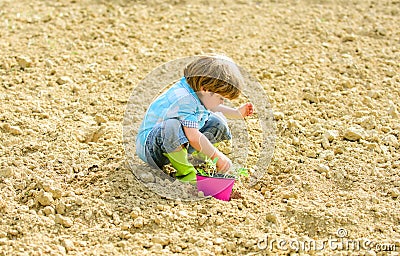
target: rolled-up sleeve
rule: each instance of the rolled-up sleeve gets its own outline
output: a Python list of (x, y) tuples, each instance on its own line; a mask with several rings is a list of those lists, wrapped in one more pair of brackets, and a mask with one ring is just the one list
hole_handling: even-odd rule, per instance
[(194, 128), (199, 129), (198, 116), (197, 106), (196, 102), (191, 95), (187, 95), (186, 97), (180, 98), (178, 103), (179, 107), (178, 114), (178, 118), (183, 126), (190, 128)]
[(183, 126), (190, 128), (194, 128), (198, 129), (199, 128), (198, 123), (193, 121), (187, 120), (181, 120), (182, 127)]

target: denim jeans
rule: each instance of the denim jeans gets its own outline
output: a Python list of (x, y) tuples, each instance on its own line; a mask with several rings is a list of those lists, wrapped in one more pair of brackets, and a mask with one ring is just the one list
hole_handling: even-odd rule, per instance
[[(146, 155), (147, 161), (151, 166), (160, 168), (169, 163), (169, 159), (162, 153), (171, 153), (183, 145), (188, 148), (188, 153), (192, 153), (195, 149), (191, 147), (183, 129), (182, 125), (178, 119), (169, 119), (156, 125), (149, 134), (146, 143)], [(199, 130), (212, 144), (226, 140), (230, 140), (232, 137), (226, 121), (212, 112), (211, 114), (203, 127)]]

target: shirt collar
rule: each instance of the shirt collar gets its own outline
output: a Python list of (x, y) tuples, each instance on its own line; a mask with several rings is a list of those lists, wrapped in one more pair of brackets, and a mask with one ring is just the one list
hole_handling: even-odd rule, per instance
[(189, 91), (190, 94), (194, 96), (197, 101), (205, 108), (204, 104), (202, 103), (198, 97), (197, 93), (193, 90), (193, 89), (187, 82), (186, 78), (184, 77), (181, 78), (181, 83), (185, 89)]

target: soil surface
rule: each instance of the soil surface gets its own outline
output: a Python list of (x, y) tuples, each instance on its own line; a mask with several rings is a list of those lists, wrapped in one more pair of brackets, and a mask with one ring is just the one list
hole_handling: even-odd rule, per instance
[[(53, 1), (1, 0), (0, 8), (0, 255), (155, 255), (185, 254), (190, 255), (257, 255), (275, 252), (280, 254), (355, 255), (398, 255), (400, 251), (400, 100), (400, 1), (365, 1), (296, 0), (290, 1), (186, 1), (139, 1), (63, 0)], [(141, 94), (134, 89), (148, 73), (164, 63), (176, 59), (211, 52), (225, 53), (257, 79), (262, 86), (273, 111), (276, 129), (275, 149), (271, 163), (257, 163), (263, 131), (257, 128), (257, 119), (245, 119), (249, 134), (248, 161), (241, 163), (265, 175), (254, 187), (235, 185), (236, 198), (226, 202), (211, 198), (195, 201), (171, 200), (156, 194), (135, 177), (125, 155), (123, 129), (124, 114), (132, 93), (139, 112), (144, 113), (147, 106), (141, 104)], [(330, 239), (341, 241), (332, 246), (326, 243), (324, 248), (301, 248), (301, 242), (326, 241)], [(254, 102), (256, 115), (268, 110), (258, 107), (262, 102)], [(134, 115), (131, 122), (139, 123), (142, 116)], [(279, 239), (287, 243), (276, 246)]]

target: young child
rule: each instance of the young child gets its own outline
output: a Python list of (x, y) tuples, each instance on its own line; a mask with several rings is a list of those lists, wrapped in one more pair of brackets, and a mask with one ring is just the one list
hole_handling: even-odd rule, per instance
[(217, 169), (222, 172), (228, 171), (232, 164), (228, 157), (214, 147), (215, 143), (231, 139), (231, 134), (225, 119), (214, 113), (221, 112), (226, 118), (243, 118), (253, 113), (253, 105), (249, 102), (236, 109), (223, 105), (224, 98), (231, 100), (237, 98), (240, 93), (240, 88), (244, 83), (242, 75), (236, 64), (226, 56), (216, 55), (214, 56), (201, 56), (186, 66), (183, 77), (169, 89), (152, 102), (147, 111), (138, 133), (136, 141), (136, 152), (141, 159), (152, 166), (160, 168), (169, 163), (176, 169), (176, 179), (187, 182), (196, 182), (196, 170), (188, 160), (188, 152), (197, 151), (212, 159), (218, 158), (216, 164)]

